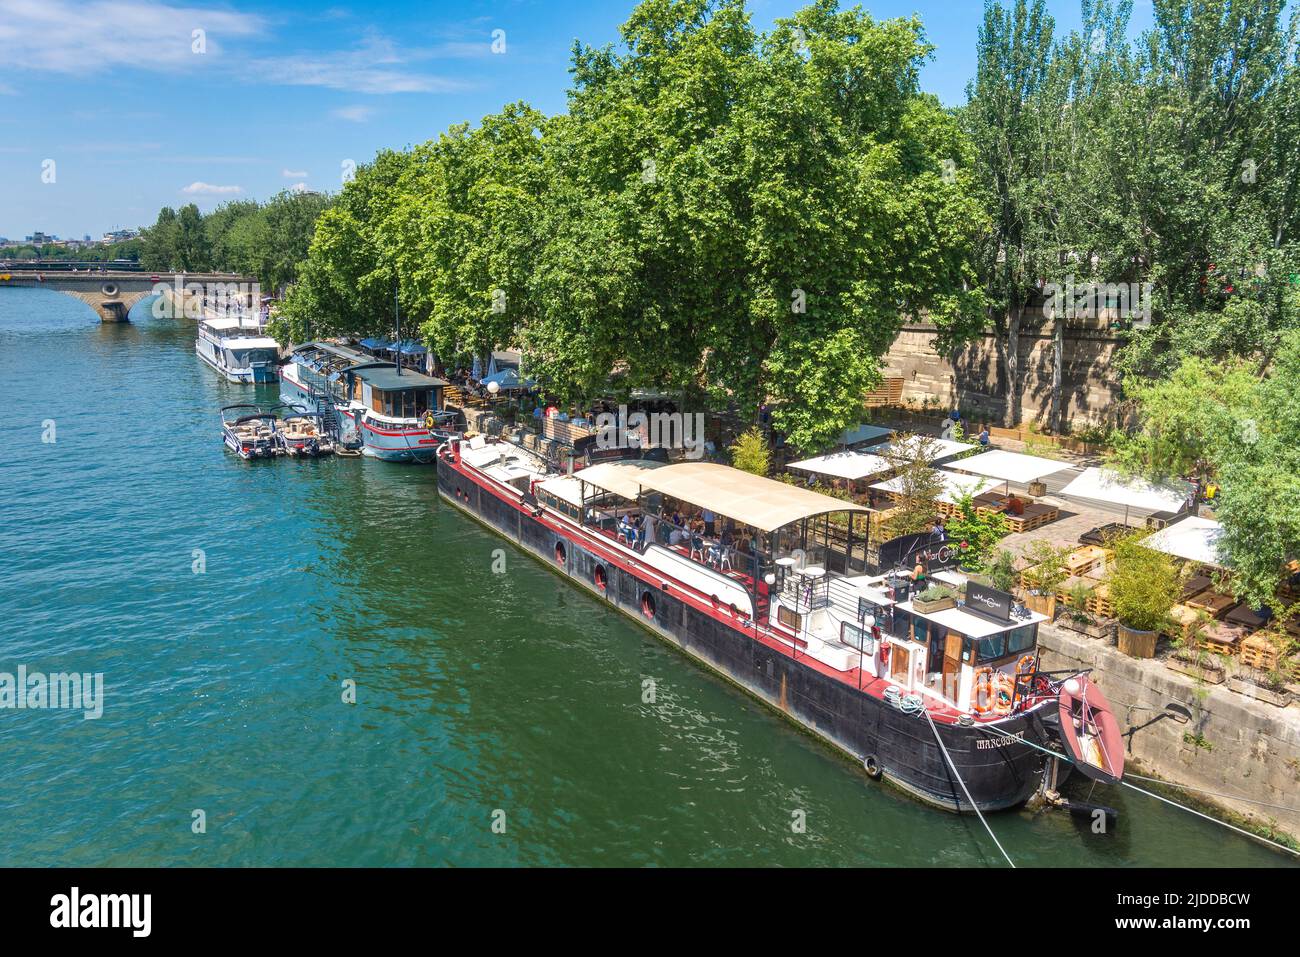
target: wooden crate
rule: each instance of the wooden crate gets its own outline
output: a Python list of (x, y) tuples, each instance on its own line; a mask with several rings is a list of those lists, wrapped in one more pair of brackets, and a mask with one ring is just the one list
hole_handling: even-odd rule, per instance
[(1272, 671), (1277, 668), (1280, 656), (1277, 649), (1262, 633), (1256, 632), (1244, 638), (1240, 643), (1240, 659), (1243, 664), (1265, 671)]

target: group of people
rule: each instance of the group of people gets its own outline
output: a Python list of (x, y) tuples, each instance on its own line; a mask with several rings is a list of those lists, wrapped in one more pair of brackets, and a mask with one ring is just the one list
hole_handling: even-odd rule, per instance
[(656, 512), (649, 510), (621, 515), (616, 525), (618, 537), (636, 548), (643, 549), (650, 543), (685, 548), (692, 557), (698, 555), (707, 563), (717, 566), (733, 567), (735, 554), (751, 555), (757, 547), (753, 539), (742, 534), (731, 519), (720, 523), (716, 514), (706, 508), (684, 513), (678, 508), (665, 507)]
[[(960, 411), (954, 410), (948, 414), (941, 426), (940, 433), (940, 438), (946, 440), (955, 440), (958, 436), (958, 428), (962, 430), (960, 434), (964, 436), (969, 434), (966, 424), (961, 415)], [(977, 441), (982, 448), (988, 448), (990, 444), (990, 430), (988, 424), (981, 425), (977, 434)]]

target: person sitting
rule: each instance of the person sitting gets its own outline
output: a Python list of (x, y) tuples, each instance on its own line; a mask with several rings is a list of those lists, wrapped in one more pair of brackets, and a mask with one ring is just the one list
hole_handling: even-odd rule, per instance
[(978, 438), (979, 444), (983, 447), (987, 448), (990, 444), (990, 435), (989, 428), (986, 424), (980, 432)]
[(1012, 493), (1006, 501), (1006, 510), (1008, 514), (1019, 516), (1024, 515), (1025, 503), (1016, 494)]

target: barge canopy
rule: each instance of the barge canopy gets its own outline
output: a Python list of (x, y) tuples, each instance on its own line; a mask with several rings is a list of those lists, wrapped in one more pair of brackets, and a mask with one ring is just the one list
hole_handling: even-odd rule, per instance
[[(656, 491), (703, 508), (766, 532), (771, 532), (806, 518), (833, 512), (871, 512), (867, 507), (718, 464), (696, 461), (668, 465), (641, 473), (632, 479), (644, 490)], [(584, 477), (588, 472), (584, 470), (577, 477)]]

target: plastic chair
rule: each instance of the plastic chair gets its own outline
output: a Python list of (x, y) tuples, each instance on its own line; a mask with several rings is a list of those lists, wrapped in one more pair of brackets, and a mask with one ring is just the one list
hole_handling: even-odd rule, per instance
[(705, 560), (704, 548), (702, 539), (698, 536), (692, 536), (690, 540), (690, 545), (689, 558), (694, 559), (698, 553), (701, 561)]
[(733, 570), (732, 557), (732, 549), (728, 547), (720, 548), (720, 553), (718, 565), (720, 570), (724, 568), (729, 570)]

